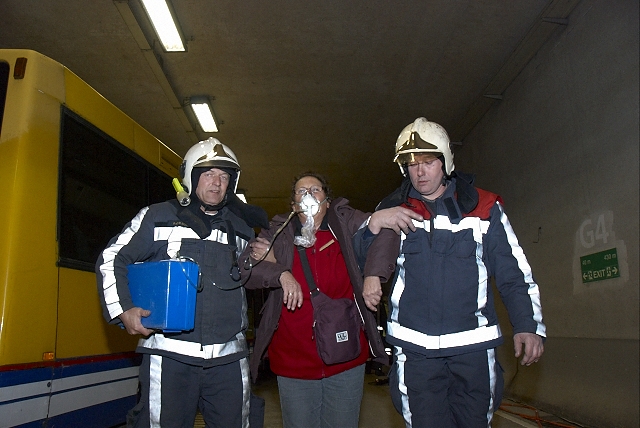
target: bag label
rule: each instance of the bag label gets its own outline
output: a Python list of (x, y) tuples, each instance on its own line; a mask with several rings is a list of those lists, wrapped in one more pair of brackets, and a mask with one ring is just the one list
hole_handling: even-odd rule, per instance
[(348, 331), (344, 330), (346, 331), (338, 332), (336, 334), (336, 341), (339, 343), (344, 342), (349, 340), (348, 333)]

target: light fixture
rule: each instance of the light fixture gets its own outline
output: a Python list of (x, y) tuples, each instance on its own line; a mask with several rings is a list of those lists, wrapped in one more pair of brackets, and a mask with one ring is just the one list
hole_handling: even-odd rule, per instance
[(141, 0), (145, 10), (166, 52), (183, 52), (186, 50), (176, 21), (167, 2), (169, 0)]
[(218, 132), (218, 128), (212, 110), (209, 97), (205, 96), (195, 96), (189, 98), (189, 103), (194, 113), (201, 128), (205, 132)]

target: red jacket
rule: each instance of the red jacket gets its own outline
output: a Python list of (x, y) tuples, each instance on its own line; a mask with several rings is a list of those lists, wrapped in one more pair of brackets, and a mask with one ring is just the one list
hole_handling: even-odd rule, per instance
[[(298, 252), (293, 249), (294, 255), (292, 274), (302, 287), (304, 298), (302, 306), (294, 311), (289, 311), (283, 304), (278, 325), (268, 349), (270, 368), (276, 375), (300, 379), (319, 379), (337, 374), (363, 364), (369, 357), (368, 346), (363, 330), (360, 334), (361, 352), (359, 358), (340, 364), (326, 365), (318, 354), (313, 330), (314, 312), (306, 280)], [(326, 295), (334, 299), (341, 298), (354, 299), (353, 290), (339, 243), (335, 240), (331, 230), (318, 230), (316, 236), (317, 240), (313, 246), (305, 250), (316, 285)]]
[[(255, 266), (245, 287), (249, 289), (272, 288), (268, 298), (261, 311), (262, 318), (256, 332), (256, 341), (250, 363), (253, 381), (257, 379), (259, 362), (265, 354), (280, 320), (283, 306), (283, 296), (279, 281), (281, 273), (294, 268), (294, 259), (295, 247), (293, 243), (295, 227), (292, 220), (275, 240), (272, 250), (279, 263), (264, 261)], [(356, 261), (352, 243), (352, 236), (370, 215), (348, 206), (348, 200), (341, 198), (333, 200), (327, 214), (328, 225), (339, 242), (357, 305), (364, 320), (366, 337), (368, 341), (371, 358), (388, 365), (388, 357), (385, 352), (373, 313), (368, 310), (364, 304), (362, 296), (363, 286), (363, 278)], [(270, 240), (275, 232), (284, 222), (288, 215), (278, 215), (272, 219), (269, 230), (262, 230), (259, 236)], [(306, 283), (303, 275), (295, 277), (304, 289)], [(250, 252), (249, 245), (239, 260), (244, 260)], [(309, 305), (307, 309), (311, 308), (310, 302), (305, 300), (302, 306)], [(346, 370), (343, 366), (338, 372)], [(330, 369), (328, 373), (335, 374)]]

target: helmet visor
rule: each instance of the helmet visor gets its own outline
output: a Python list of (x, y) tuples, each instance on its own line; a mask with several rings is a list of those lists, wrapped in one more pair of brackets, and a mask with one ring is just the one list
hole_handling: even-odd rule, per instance
[(400, 153), (408, 151), (426, 151), (430, 152), (435, 151), (439, 151), (437, 146), (426, 141), (421, 138), (418, 132), (411, 132), (407, 141), (402, 144), (396, 151)]
[(399, 154), (396, 159), (396, 162), (401, 165), (407, 165), (411, 163), (418, 162), (426, 162), (431, 160), (436, 159), (442, 156), (442, 154), (438, 152), (413, 152), (411, 153), (407, 153)]

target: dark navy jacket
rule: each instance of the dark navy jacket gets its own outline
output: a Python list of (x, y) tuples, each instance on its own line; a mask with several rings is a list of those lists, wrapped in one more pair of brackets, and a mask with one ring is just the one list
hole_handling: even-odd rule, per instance
[[(389, 298), (390, 312), (387, 327), (387, 342), (430, 357), (448, 356), (495, 347), (503, 342), (494, 305), (490, 278), (494, 277), (497, 288), (508, 311), (515, 333), (529, 332), (545, 337), (545, 328), (542, 319), (539, 290), (525, 256), (505, 213), (499, 196), (471, 186), (459, 177), (453, 177), (444, 194), (428, 207), (406, 180), (403, 189), (383, 202), (386, 206), (402, 205), (423, 215), (425, 222), (414, 221), (417, 231), (399, 237), (393, 230), (383, 229), (377, 237), (362, 228), (354, 238), (354, 245), (361, 261), (368, 250), (364, 271), (364, 276), (380, 276), (383, 282), (389, 279), (393, 272), (393, 284)], [(465, 198), (462, 204), (459, 200), (461, 195)]]
[(157, 261), (186, 257), (195, 260), (200, 267), (202, 292), (197, 293), (195, 329), (188, 332), (164, 334), (158, 332), (140, 340), (137, 351), (143, 353), (164, 355), (185, 363), (204, 366), (225, 364), (247, 356), (248, 350), (244, 334), (248, 324), (245, 291), (240, 281), (236, 281), (229, 275), (233, 264), (254, 234), (253, 229), (226, 207), (209, 218), (181, 206), (175, 201), (169, 201), (143, 208), (125, 227), (121, 233), (113, 238), (100, 256), (96, 266), (99, 293), (106, 319), (110, 322), (118, 322), (116, 317), (133, 306), (128, 286), (127, 267), (130, 263)]

